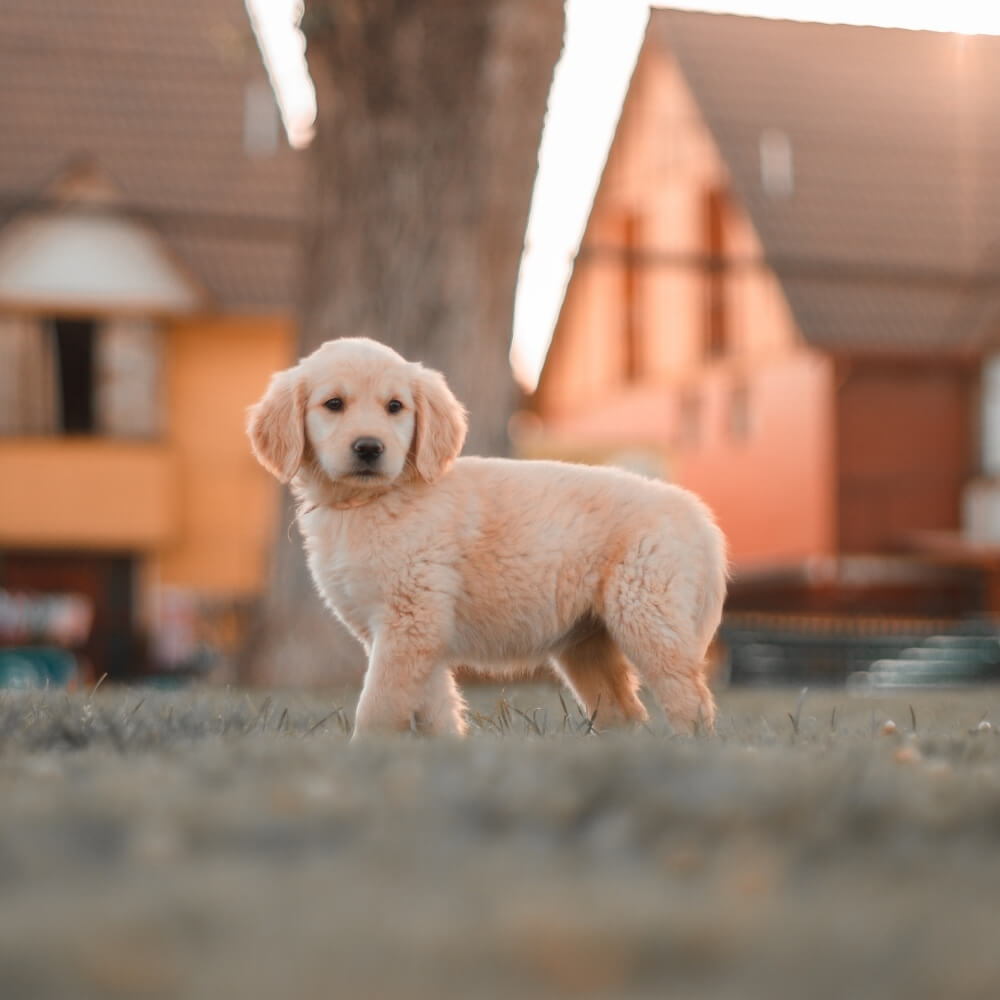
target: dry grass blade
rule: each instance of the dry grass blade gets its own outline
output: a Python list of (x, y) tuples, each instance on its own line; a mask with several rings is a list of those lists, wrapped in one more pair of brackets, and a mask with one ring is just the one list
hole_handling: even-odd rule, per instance
[(466, 716), (469, 721), (481, 729), (492, 728), (493, 724), (490, 718), (473, 709), (466, 710)]
[(505, 692), (502, 692), (497, 704), (498, 715), (502, 725), (506, 731), (511, 731), (512, 723), (511, 706), (506, 697)]
[(557, 691), (558, 699), (563, 710), (562, 731), (566, 732), (570, 723), (570, 714), (561, 691)]
[(495, 718), (485, 715), (478, 711), (471, 709), (467, 711), (467, 718), (481, 730), (490, 730), (502, 736), (504, 731), (501, 725), (499, 725)]
[(263, 720), (262, 728), (266, 728), (266, 717), (272, 703), (272, 698), (270, 696), (266, 697), (249, 728), (251, 729), (259, 722)]
[(541, 728), (543, 737), (547, 733), (548, 709), (543, 707), (541, 708), (536, 708), (532, 713), (532, 717), (535, 718), (540, 711), (542, 714), (542, 721)]
[(514, 712), (526, 721), (536, 735), (543, 736), (542, 732), (534, 718), (515, 706), (512, 706)]
[(306, 731), (304, 735), (309, 736), (342, 710), (338, 707), (315, 723)]
[(796, 709), (794, 716), (790, 713), (787, 713), (792, 725), (794, 735), (798, 736), (800, 732), (801, 713), (809, 688), (804, 686), (801, 691), (798, 698)]
[(337, 714), (338, 722), (344, 735), (350, 736), (354, 728), (346, 712), (342, 707), (338, 707), (335, 714)]
[(585, 729), (585, 735), (595, 734), (599, 734), (595, 727), (595, 721), (600, 708), (600, 694), (598, 696), (593, 713), (588, 717), (581, 707), (580, 712), (583, 717), (583, 722), (579, 730)]

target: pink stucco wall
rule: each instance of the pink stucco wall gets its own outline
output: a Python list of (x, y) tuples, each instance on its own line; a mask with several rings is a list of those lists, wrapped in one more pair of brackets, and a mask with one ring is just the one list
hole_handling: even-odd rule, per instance
[[(706, 276), (696, 259), (706, 252), (704, 205), (708, 190), (729, 187), (727, 171), (678, 69), (670, 57), (647, 44), (641, 55), (533, 406), (544, 430), (524, 446), (525, 452), (578, 455), (591, 443), (597, 456), (625, 450), (635, 443), (657, 451), (662, 474), (699, 492), (715, 510), (729, 538), (735, 568), (786, 562), (832, 552), (834, 544), (833, 375), (831, 361), (805, 347), (775, 275), (764, 266), (752, 264), (725, 272), (726, 351), (710, 359), (705, 351)], [(744, 261), (759, 261), (763, 253), (757, 234), (733, 195), (723, 218), (726, 254)], [(638, 377), (626, 378), (628, 308), (641, 362)], [(633, 223), (639, 252), (630, 280), (623, 248), (627, 219)], [(633, 289), (631, 308), (625, 297)]]

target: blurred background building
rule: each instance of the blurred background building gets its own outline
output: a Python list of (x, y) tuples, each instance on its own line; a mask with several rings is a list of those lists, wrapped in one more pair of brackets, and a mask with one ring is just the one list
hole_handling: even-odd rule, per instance
[[(113, 0), (7, 0), (0, 12), (0, 646), (73, 645), (92, 676), (200, 672), (217, 653), (233, 654), (256, 622), (254, 680), (285, 683), (331, 677), (331, 660), (358, 669), (355, 643), (337, 637), (278, 511), (278, 490), (252, 459), (243, 432), (244, 412), (273, 372), (333, 333), (368, 331), (448, 373), (474, 413), (475, 447), (499, 448), (515, 396), (506, 361), (514, 287), (542, 109), (562, 37), (562, 4), (509, 0), (454, 16), (433, 4), (397, 8), (312, 0), (303, 23), (320, 108), (309, 153), (289, 148), (254, 29), (280, 94), (279, 59), (266, 36), (283, 19), (286, 51), (307, 81), (291, 3), (232, 0), (123, 5)], [(538, 383), (510, 424), (515, 453), (620, 464), (691, 487), (711, 504), (730, 540), (734, 573), (724, 635), (737, 674), (789, 678), (789, 663), (835, 681), (881, 657), (918, 661), (913, 649), (943, 634), (1000, 660), (1000, 645), (981, 646), (1000, 609), (1000, 38), (772, 20), (661, 9), (652, 11)], [(645, 9), (625, 5), (607, 56), (629, 66)], [(304, 143), (312, 133), (311, 116), (285, 93), (286, 126)], [(583, 19), (567, 17), (566, 52), (579, 62)]]
[(272, 371), (287, 364), (294, 351), (294, 308), (302, 192), (302, 156), (289, 148), (242, 0), (184, 0), (163, 4), (123, 4), (109, 0), (9, 0), (0, 6), (0, 523), (0, 590), (8, 594), (4, 622), (10, 642), (48, 633), (44, 604), (29, 608), (26, 595), (76, 594), (92, 607), (92, 626), (81, 650), (91, 672), (121, 679), (155, 664), (182, 667), (196, 662), (209, 644), (232, 645), (246, 605), (262, 588), (276, 524), (276, 493), (247, 450), (243, 416)]
[(819, 24), (654, 10), (531, 408), (540, 420), (521, 422), (520, 448), (529, 454), (626, 461), (694, 489), (713, 506), (730, 540), (735, 575), (728, 610), (950, 618), (1000, 612), (997, 566), (1000, 549), (1000, 364), (1000, 181), (1000, 38)]

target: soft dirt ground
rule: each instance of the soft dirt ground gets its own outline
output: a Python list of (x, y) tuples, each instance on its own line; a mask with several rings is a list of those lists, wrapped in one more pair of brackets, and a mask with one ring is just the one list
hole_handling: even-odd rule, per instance
[(593, 733), (574, 708), (566, 717), (553, 690), (472, 691), (479, 724), (465, 743), (409, 738), (351, 747), (345, 734), (354, 700), (289, 693), (101, 689), (94, 694), (0, 693), (0, 998), (496, 997), (953, 998), (1000, 996), (1000, 734), (1000, 689), (858, 699), (838, 692), (730, 691), (721, 694), (717, 734), (675, 738), (662, 723), (628, 734)]

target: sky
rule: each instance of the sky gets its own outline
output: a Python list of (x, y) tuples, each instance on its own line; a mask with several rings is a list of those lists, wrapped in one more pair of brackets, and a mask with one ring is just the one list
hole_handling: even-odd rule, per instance
[[(563, 53), (555, 72), (539, 153), (539, 165), (527, 228), (515, 306), (511, 360), (516, 378), (529, 391), (537, 382), (614, 131), (648, 17), (647, 0), (566, 0), (566, 33)], [(1000, 34), (1000, 4), (995, 0), (950, 0), (946, 3), (909, 0), (679, 0), (658, 6), (804, 20), (888, 26), (969, 33)], [(315, 113), (315, 95), (305, 67), (303, 38), (295, 28), (301, 15), (301, 0), (246, 0), (292, 144), (307, 145)]]

